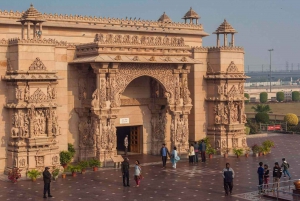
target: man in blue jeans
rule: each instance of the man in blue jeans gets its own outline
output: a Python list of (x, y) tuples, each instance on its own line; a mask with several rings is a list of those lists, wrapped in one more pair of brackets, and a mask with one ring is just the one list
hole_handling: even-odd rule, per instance
[(166, 144), (162, 144), (162, 147), (160, 151), (160, 155), (162, 156), (163, 168), (167, 167), (166, 166), (167, 156), (169, 155), (170, 157), (170, 154), (166, 146), (164, 145)]
[(258, 173), (259, 183), (259, 192), (261, 193), (263, 188), (261, 187), (263, 187), (263, 183), (264, 169), (262, 166), (263, 166), (263, 163), (261, 162), (260, 161), (259, 166), (257, 172)]
[(285, 178), (287, 174), (288, 178), (289, 176), (289, 180), (291, 180), (291, 178), (290, 174), (288, 170), (290, 166), (289, 164), (285, 159), (284, 157), (282, 160), (282, 164), (281, 166), (283, 169), (283, 173)]

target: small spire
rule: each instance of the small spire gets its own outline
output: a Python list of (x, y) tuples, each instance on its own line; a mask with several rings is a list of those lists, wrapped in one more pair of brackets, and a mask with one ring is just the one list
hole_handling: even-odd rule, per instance
[(33, 4), (31, 2), (30, 7), (33, 7)]

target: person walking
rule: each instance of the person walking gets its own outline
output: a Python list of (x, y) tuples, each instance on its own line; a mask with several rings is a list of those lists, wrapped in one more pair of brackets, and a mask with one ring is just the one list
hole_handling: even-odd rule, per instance
[(289, 180), (291, 180), (291, 178), (290, 174), (288, 170), (290, 166), (289, 164), (285, 159), (284, 157), (282, 160), (282, 163), (281, 168), (283, 168), (283, 173), (285, 178), (287, 174), (288, 178), (289, 176)]
[(166, 146), (165, 147), (165, 143), (161, 145), (163, 146), (162, 147), (160, 151), (160, 156), (161, 154), (163, 164), (163, 168), (167, 168), (166, 167), (167, 156), (170, 156), (170, 154)]
[(194, 161), (196, 161), (194, 162), (198, 164), (198, 160), (199, 146), (198, 144), (195, 140), (194, 145), (195, 157)]
[(189, 162), (190, 164), (194, 164), (195, 153), (193, 144), (191, 144), (189, 150)]
[(259, 182), (259, 188), (258, 186), (259, 190), (259, 193), (261, 193), (263, 189), (263, 182), (264, 174), (264, 170), (263, 166), (262, 168), (263, 164), (262, 162), (259, 162), (259, 166), (257, 171)]
[(282, 170), (279, 166), (278, 162), (276, 162), (274, 167), (273, 170), (273, 186), (272, 188), (274, 189), (275, 184), (277, 189), (278, 187), (279, 189), (279, 185), (280, 179), (282, 175)]
[(203, 139), (201, 142), (200, 148), (201, 154), (202, 162), (206, 162), (206, 152), (205, 154), (206, 150), (206, 145)]
[(171, 158), (172, 166), (175, 170), (176, 168), (176, 164), (180, 159), (178, 155), (176, 146), (175, 145), (171, 154)]
[(140, 162), (137, 160), (136, 159), (135, 166), (135, 171), (134, 178), (136, 182), (136, 186), (139, 187), (141, 178), (142, 177), (141, 172)]
[(46, 193), (48, 193), (48, 197), (53, 197), (50, 192), (51, 175), (51, 173), (49, 171), (50, 168), (49, 167), (45, 167), (45, 170), (43, 172), (44, 190), (44, 194), (43, 198), (47, 198), (46, 195)]
[(128, 144), (129, 146), (128, 141), (128, 135), (126, 135), (126, 137), (124, 139), (125, 155), (126, 156), (127, 156), (128, 148)]
[[(127, 187), (125, 186), (130, 187), (129, 182), (129, 169), (130, 167), (129, 162), (127, 156), (122, 163), (121, 165), (121, 169), (123, 178), (123, 186), (125, 187)], [(126, 184), (125, 182), (126, 180)]]
[(225, 196), (228, 196), (228, 191), (230, 194), (231, 195), (232, 194), (233, 184), (234, 175), (234, 171), (231, 167), (230, 169), (230, 164), (228, 163), (226, 163), (226, 168), (223, 169), (223, 174), (224, 184)]
[(268, 189), (269, 185), (268, 187), (269, 179), (269, 171), (268, 166), (266, 163), (264, 166), (264, 189)]

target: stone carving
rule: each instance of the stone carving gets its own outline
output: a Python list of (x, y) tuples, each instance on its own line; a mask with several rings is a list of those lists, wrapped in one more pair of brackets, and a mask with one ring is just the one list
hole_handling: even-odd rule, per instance
[(15, 91), (16, 97), (17, 100), (22, 100), (23, 98), (23, 90), (19, 88), (14, 89), (17, 91)]
[(228, 103), (228, 108), (230, 112), (230, 122), (232, 123), (237, 122), (239, 117), (238, 116), (239, 112), (238, 103), (236, 102), (231, 101), (229, 102)]
[(20, 110), (14, 114), (12, 120), (12, 126), (13, 124), (11, 131), (11, 137), (15, 138), (18, 137), (24, 138), (29, 136), (29, 122), (28, 115), (24, 113)]
[(165, 92), (165, 96), (167, 99), (167, 101), (169, 105), (173, 105), (174, 103), (174, 101), (171, 93), (169, 92)]
[(53, 87), (52, 89), (51, 84), (49, 84), (47, 88), (47, 99), (50, 99), (48, 100), (52, 99), (52, 93)]
[(234, 84), (229, 91), (227, 95), (229, 97), (235, 97), (235, 96), (240, 94), (240, 92), (236, 87)]
[(118, 55), (113, 59), (117, 61), (123, 60), (122, 59), (120, 55), (119, 55)]
[(173, 66), (169, 64), (163, 64), (165, 65), (157, 64), (127, 64), (123, 63), (119, 65), (119, 70), (115, 77), (116, 83), (116, 93), (122, 93), (130, 82), (136, 78), (138, 77), (145, 76), (149, 76), (154, 78), (160, 82), (169, 93), (171, 93), (171, 98), (173, 94), (175, 86), (174, 86), (176, 78), (173, 74)]
[(109, 150), (115, 150), (116, 148), (116, 128), (114, 124), (114, 122), (112, 119), (108, 122), (107, 131), (106, 129), (107, 134), (106, 132), (108, 143), (107, 141), (108, 149)]
[(93, 92), (92, 97), (91, 106), (95, 108), (99, 108), (99, 90), (97, 89)]
[(56, 114), (56, 110), (49, 110), (51, 111), (52, 127), (51, 132), (52, 130), (52, 135), (56, 136), (61, 134), (60, 128), (58, 122), (58, 115)]
[(226, 142), (226, 140), (224, 138), (222, 141), (222, 148), (227, 147)]
[(156, 58), (153, 56), (151, 56), (149, 60), (150, 61), (156, 61)]
[(34, 62), (33, 62), (29, 68), (29, 70), (46, 70), (46, 67), (45, 66), (39, 58), (37, 57)]
[(122, 104), (121, 103), (120, 95), (116, 90), (116, 82), (114, 77), (113, 77), (109, 79), (110, 81), (110, 92), (111, 108), (118, 107)]
[(232, 147), (234, 148), (238, 147), (238, 138), (233, 138), (232, 141), (233, 142)]
[(242, 141), (242, 146), (245, 147), (247, 146), (246, 139), (247, 138), (243, 138)]
[(220, 140), (217, 140), (216, 143), (216, 148), (219, 149), (221, 148), (221, 144)]
[[(96, 34), (95, 37), (94, 42), (102, 43), (107, 44), (107, 43), (118, 44), (131, 44), (150, 45), (155, 45), (174, 46), (185, 46), (184, 42), (184, 38), (166, 37), (163, 38), (159, 36), (155, 38), (151, 36), (141, 36), (141, 37), (137, 35), (116, 35), (110, 34), (104, 35), (100, 33), (101, 34)], [(106, 40), (103, 39), (106, 38)]]
[(25, 167), (26, 160), (24, 158), (20, 158), (22, 159), (19, 159), (19, 167)]
[(241, 123), (246, 123), (247, 121), (247, 116), (248, 115), (244, 114), (243, 113)]
[(33, 117), (31, 121), (32, 123), (33, 130), (33, 134), (34, 136), (38, 136), (46, 134), (46, 120), (45, 111), (42, 109), (37, 109), (33, 111)]
[(139, 61), (139, 57), (138, 56), (134, 56), (132, 60), (135, 61)]
[(224, 94), (224, 90), (223, 86), (225, 85), (218, 85), (218, 93), (219, 95), (223, 95)]
[(44, 156), (36, 156), (36, 166), (44, 166)]
[(30, 92), (28, 84), (25, 88), (24, 96), (24, 100), (27, 101), (28, 101), (30, 97)]
[(60, 164), (59, 163), (59, 157), (57, 156), (53, 156), (52, 159), (52, 165)]
[(152, 127), (152, 132), (153, 138), (158, 140), (163, 141), (165, 140), (166, 127), (167, 119), (166, 114), (161, 114), (157, 115), (152, 115), (151, 123)]
[(192, 101), (190, 97), (190, 92), (188, 88), (188, 85), (186, 77), (183, 81), (183, 104), (186, 105), (191, 104), (191, 100)]
[(48, 98), (40, 88), (38, 88), (29, 98), (28, 102), (33, 103), (37, 103), (48, 102), (49, 100)]
[(178, 77), (177, 79), (176, 77), (175, 85), (175, 89), (174, 94), (175, 92), (175, 104), (179, 105), (180, 104), (181, 92), (180, 94), (181, 90), (181, 84)]
[(13, 68), (10, 60), (8, 57), (7, 62), (7, 71), (13, 71)]
[(187, 62), (187, 58), (186, 57), (182, 57), (181, 61), (183, 62)]
[(243, 83), (239, 83), (238, 88), (238, 90), (240, 94), (244, 94), (244, 84)]
[(100, 106), (101, 108), (105, 108), (106, 106), (106, 93), (107, 83), (105, 78), (101, 78), (100, 81), (100, 87), (99, 94), (100, 102)]
[(211, 66), (209, 62), (207, 62), (207, 73), (213, 73), (214, 72), (212, 67)]
[(81, 120), (78, 126), (79, 130), (79, 135), (80, 140), (79, 145), (81, 147), (93, 147), (95, 142), (96, 136), (95, 134), (97, 134), (96, 132), (97, 126), (98, 126), (96, 121), (95, 120), (91, 121), (86, 118), (85, 119), (81, 119)]
[(229, 73), (238, 72), (238, 68), (237, 67), (232, 60), (231, 62), (227, 69), (227, 73)]
[(230, 123), (228, 121), (229, 110), (228, 112), (228, 107), (223, 104), (225, 103), (220, 103), (214, 107), (215, 120), (215, 124), (226, 124)]
[(227, 96), (228, 88), (228, 83), (226, 82), (224, 86), (224, 95)]

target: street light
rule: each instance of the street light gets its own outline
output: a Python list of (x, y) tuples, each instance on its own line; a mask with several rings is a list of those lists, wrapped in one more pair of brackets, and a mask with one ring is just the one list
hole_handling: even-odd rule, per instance
[(271, 85), (272, 87), (271, 83), (272, 75), (271, 68), (272, 70), (271, 65), (271, 52), (275, 50), (274, 49), (270, 49), (268, 50), (270, 53), (270, 93), (271, 91)]

